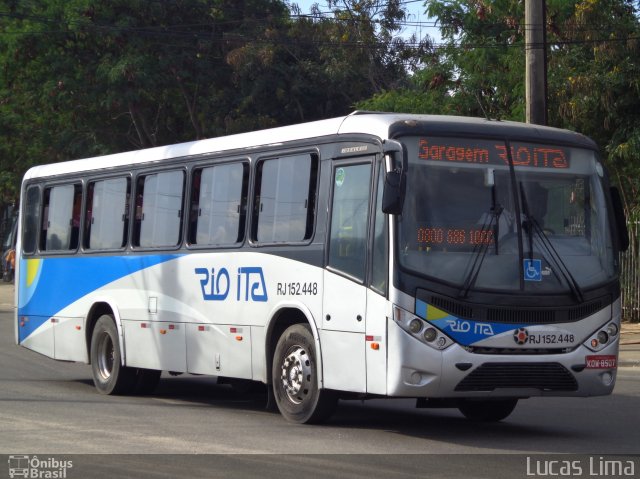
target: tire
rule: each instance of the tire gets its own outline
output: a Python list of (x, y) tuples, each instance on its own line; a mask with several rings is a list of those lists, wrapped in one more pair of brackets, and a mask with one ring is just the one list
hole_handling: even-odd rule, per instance
[(143, 395), (148, 395), (154, 392), (159, 382), (162, 371), (158, 370), (139, 368), (135, 370), (136, 374), (135, 385), (133, 392), (134, 394)]
[(459, 410), (467, 419), (478, 422), (497, 422), (502, 420), (509, 416), (513, 411), (518, 403), (518, 399), (502, 399), (498, 400), (463, 400), (459, 406)]
[(118, 339), (118, 335), (113, 316), (108, 313), (100, 317), (96, 323), (92, 334), (90, 355), (94, 385), (100, 393), (108, 395), (127, 394), (132, 392), (136, 384), (136, 369), (127, 367), (122, 365), (122, 356)]
[(317, 359), (314, 340), (308, 325), (296, 324), (285, 330), (278, 341), (273, 358), (272, 373), (273, 391), (276, 403), (281, 414), (289, 421), (295, 423), (317, 423), (325, 421), (333, 414), (337, 403), (337, 397), (334, 391), (318, 388)]

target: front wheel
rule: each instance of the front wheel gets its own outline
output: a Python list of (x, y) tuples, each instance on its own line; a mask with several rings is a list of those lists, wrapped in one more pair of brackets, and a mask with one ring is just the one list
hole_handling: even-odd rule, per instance
[(468, 419), (479, 422), (497, 422), (502, 420), (509, 416), (514, 411), (519, 399), (480, 400), (469, 399), (464, 401), (458, 406), (461, 413)]
[(318, 388), (317, 359), (314, 340), (308, 325), (297, 324), (287, 328), (279, 339), (274, 353), (272, 371), (273, 390), (276, 403), (282, 415), (288, 420), (295, 423), (317, 423), (328, 419), (334, 411), (337, 403), (337, 397), (334, 392)]
[(136, 370), (122, 365), (122, 358), (117, 331), (113, 316), (106, 314), (97, 319), (92, 335), (90, 353), (94, 385), (101, 394), (126, 394), (132, 392), (136, 382)]

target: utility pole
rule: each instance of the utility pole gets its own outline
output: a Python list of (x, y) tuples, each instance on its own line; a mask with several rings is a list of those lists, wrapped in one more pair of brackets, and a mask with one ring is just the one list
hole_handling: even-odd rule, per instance
[(526, 64), (526, 123), (547, 125), (547, 110), (546, 101), (547, 97), (546, 86), (546, 36), (545, 13), (545, 0), (525, 0), (525, 42)]

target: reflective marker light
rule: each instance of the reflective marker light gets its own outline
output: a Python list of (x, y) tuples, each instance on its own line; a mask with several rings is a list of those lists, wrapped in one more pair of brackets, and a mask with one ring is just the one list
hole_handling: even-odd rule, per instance
[(416, 334), (420, 332), (422, 328), (422, 321), (416, 318), (416, 319), (411, 320), (409, 324), (409, 328), (412, 333)]
[(435, 340), (437, 336), (437, 332), (433, 327), (432, 329), (431, 327), (426, 329), (423, 335), (424, 339), (428, 342), (431, 342)]
[(599, 343), (598, 344), (598, 340), (594, 338), (594, 339), (591, 340), (591, 345), (593, 348), (597, 348)]

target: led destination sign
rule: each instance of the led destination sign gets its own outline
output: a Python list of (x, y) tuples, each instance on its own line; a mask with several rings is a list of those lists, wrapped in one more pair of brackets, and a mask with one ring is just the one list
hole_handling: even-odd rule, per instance
[(424, 226), (417, 228), (417, 240), (419, 248), (435, 246), (459, 247), (470, 245), (494, 244), (494, 236), (493, 231), (479, 228), (453, 228)]
[[(422, 160), (453, 163), (467, 163), (509, 166), (509, 157), (505, 143), (492, 143), (485, 141), (478, 144), (468, 140), (460, 140), (432, 139), (420, 138), (418, 142), (418, 158)], [(554, 169), (564, 169), (569, 168), (569, 159), (564, 149), (557, 147), (550, 147), (519, 144), (511, 146), (511, 155), (514, 166)]]

